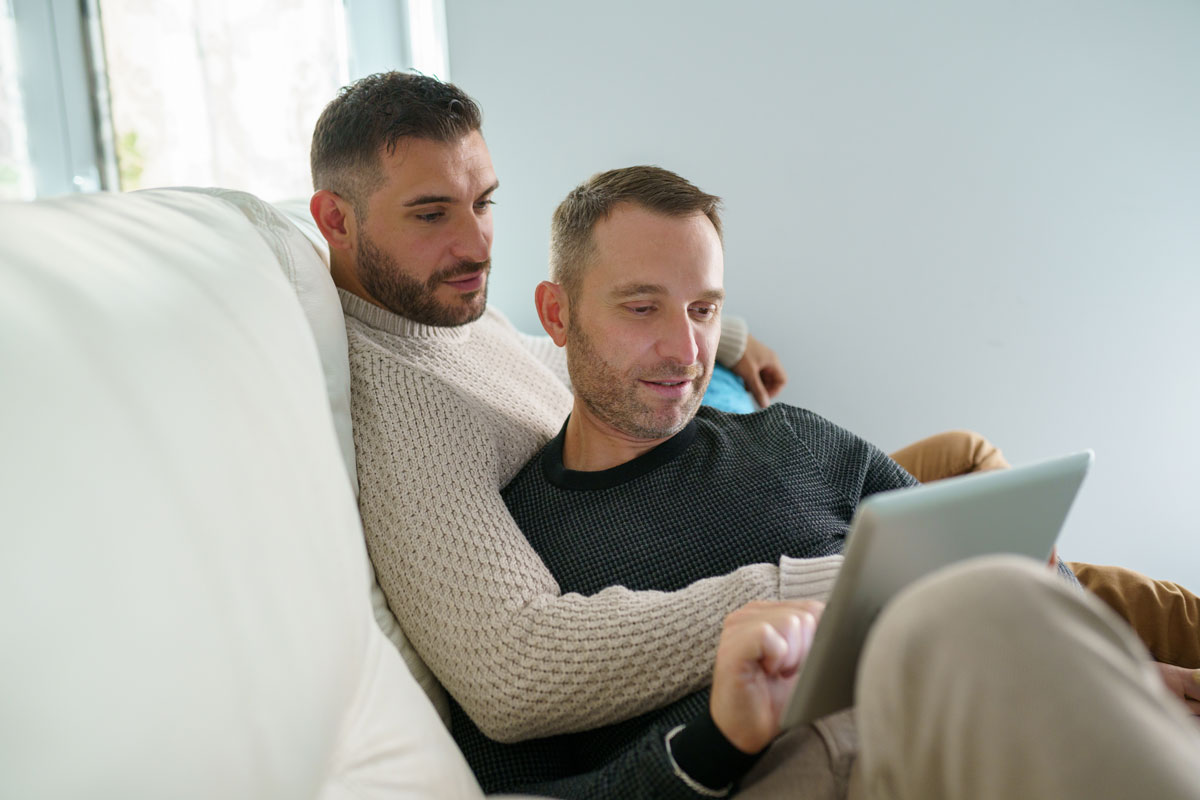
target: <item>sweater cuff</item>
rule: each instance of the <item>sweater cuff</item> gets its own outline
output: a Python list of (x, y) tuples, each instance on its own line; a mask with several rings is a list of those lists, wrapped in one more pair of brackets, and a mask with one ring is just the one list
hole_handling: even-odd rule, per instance
[(708, 712), (670, 731), (665, 737), (665, 746), (676, 775), (698, 794), (713, 797), (726, 797), (735, 783), (757, 762), (761, 754), (747, 754), (737, 748), (722, 734)]
[(717, 362), (726, 367), (731, 368), (740, 361), (745, 351), (748, 335), (748, 327), (746, 321), (742, 318), (730, 315), (721, 315), (721, 334), (715, 358)]
[(826, 600), (840, 571), (843, 561), (843, 555), (832, 555), (819, 558), (803, 559), (781, 556), (779, 566), (779, 596), (784, 599), (793, 599)]

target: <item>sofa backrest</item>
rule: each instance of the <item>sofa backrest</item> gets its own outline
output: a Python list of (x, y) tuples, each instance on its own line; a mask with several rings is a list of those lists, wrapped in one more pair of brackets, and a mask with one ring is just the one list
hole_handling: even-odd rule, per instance
[(367, 590), (371, 582), (355, 502), (330, 411), (324, 368), (307, 321), (280, 269), (280, 256), (239, 204), (200, 193), (165, 190), (124, 195), (88, 195), (0, 207), (0, 797), (478, 798), (478, 787), (429, 702), (374, 623)]
[[(343, 460), (356, 498), (358, 489), (350, 403), (350, 383), (345, 322), (340, 301), (330, 276), (328, 247), (308, 212), (307, 203), (302, 200), (270, 204), (246, 192), (212, 188), (187, 188), (172, 191), (194, 192), (219, 198), (239, 210), (271, 250), (280, 269), (295, 294), (313, 337), (322, 366), (329, 406)], [(387, 603), (384, 593), (378, 584), (370, 564), (370, 597), (377, 625), (400, 653), (409, 669), (445, 723), (449, 725), (449, 705), (446, 693), (430, 669), (411, 645)]]

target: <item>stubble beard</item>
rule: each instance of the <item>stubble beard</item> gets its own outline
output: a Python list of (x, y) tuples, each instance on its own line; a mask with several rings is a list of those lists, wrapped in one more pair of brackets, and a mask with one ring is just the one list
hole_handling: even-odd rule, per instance
[(410, 276), (395, 258), (378, 247), (370, 238), (360, 231), (357, 243), (357, 266), (358, 278), (365, 289), (375, 300), (394, 313), (418, 323), (440, 327), (456, 327), (475, 321), (484, 313), (486, 306), (488, 280), (479, 290), (461, 295), (450, 305), (436, 299), (436, 292), (444, 281), (483, 270), (490, 275), (490, 259), (483, 262), (463, 262), (436, 272), (426, 281), (421, 281)]
[[(696, 414), (709, 380), (709, 371), (699, 365), (683, 366), (665, 363), (651, 372), (644, 370), (635, 375), (624, 375), (604, 361), (585, 332), (572, 320), (567, 329), (567, 360), (574, 393), (595, 416), (606, 424), (625, 434), (638, 439), (653, 440), (669, 438), (683, 429)], [(685, 400), (678, 418), (669, 422), (663, 420), (663, 415), (638, 397), (638, 380), (691, 380), (692, 392)]]

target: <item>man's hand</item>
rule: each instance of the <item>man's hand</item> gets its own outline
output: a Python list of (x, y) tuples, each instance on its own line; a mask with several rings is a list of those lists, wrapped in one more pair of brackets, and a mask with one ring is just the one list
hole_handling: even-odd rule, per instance
[(789, 601), (785, 602), (753, 602), (726, 616), (717, 654), (709, 710), (717, 727), (734, 746), (746, 753), (757, 753), (767, 746), (779, 732), (781, 717), (801, 667), (809, 652), (824, 604), (812, 601)]
[(1162, 678), (1169, 691), (1180, 699), (1186, 705), (1193, 715), (1200, 716), (1200, 670), (1185, 668), (1159, 662), (1155, 662)]
[(746, 347), (742, 358), (731, 367), (731, 371), (742, 379), (746, 388), (751, 394), (760, 408), (765, 408), (770, 404), (771, 398), (777, 395), (786, 383), (787, 376), (778, 357), (772, 350), (750, 335), (747, 335)]

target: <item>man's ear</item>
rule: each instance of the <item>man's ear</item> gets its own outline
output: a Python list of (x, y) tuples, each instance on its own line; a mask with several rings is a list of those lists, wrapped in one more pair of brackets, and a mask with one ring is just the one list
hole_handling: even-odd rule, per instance
[(558, 347), (565, 347), (567, 326), (569, 321), (569, 309), (566, 292), (561, 285), (548, 281), (543, 281), (535, 288), (535, 303), (540, 321), (543, 327)]
[(328, 190), (318, 190), (310, 200), (310, 212), (318, 228), (332, 250), (349, 250), (353, 248), (356, 221), (350, 204), (342, 197)]

